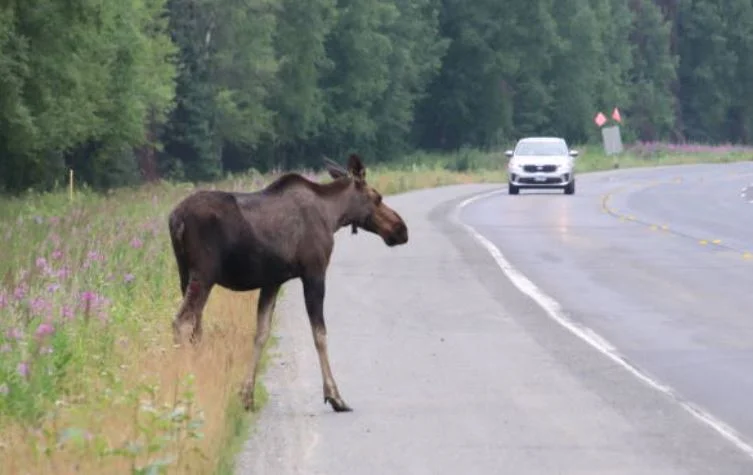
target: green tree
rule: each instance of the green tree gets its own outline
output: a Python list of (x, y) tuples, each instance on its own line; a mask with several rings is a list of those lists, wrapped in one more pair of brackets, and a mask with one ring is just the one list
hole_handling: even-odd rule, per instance
[(264, 156), (265, 166), (288, 166), (299, 160), (305, 160), (304, 151), (308, 142), (312, 140), (321, 132), (325, 119), (326, 96), (320, 84), (322, 77), (332, 72), (333, 63), (327, 56), (325, 44), (337, 20), (335, 0), (313, 0), (305, 3), (295, 0), (283, 0), (281, 9), (278, 14), (274, 43), (279, 66), (276, 78), (272, 86), (269, 104), (274, 113), (273, 133), (267, 139)]
[(676, 76), (677, 61), (670, 48), (671, 23), (665, 21), (660, 8), (651, 0), (631, 0), (631, 8), (634, 14), (634, 21), (630, 39), (634, 47), (633, 64), (631, 70), (631, 99), (628, 111), (631, 127), (641, 140), (651, 141), (669, 138), (674, 128), (675, 98), (672, 93), (672, 86)]
[(420, 102), (415, 128), (416, 143), (422, 148), (435, 149), (455, 149), (465, 145), (479, 146), (492, 145), (499, 137), (512, 133), (513, 125), (515, 79), (519, 69), (520, 56), (510, 45), (510, 36), (507, 32), (514, 30), (517, 19), (509, 10), (510, 2), (491, 0), (482, 0), (471, 2), (460, 0), (443, 0), (440, 12), (440, 36), (450, 41), (439, 73), (430, 84), (427, 96)]
[(0, 177), (6, 189), (21, 189), (33, 185), (49, 186), (53, 181), (66, 179), (63, 173), (66, 160), (86, 181), (101, 186), (114, 186), (137, 177), (136, 159), (133, 148), (144, 144), (147, 139), (145, 124), (148, 116), (160, 121), (169, 108), (172, 97), (171, 82), (174, 72), (170, 59), (172, 49), (162, 17), (164, 2), (160, 0), (146, 0), (98, 5), (82, 1), (27, 0), (0, 9), (0, 87), (6, 107), (0, 112), (0, 152), (5, 158), (0, 164)]
[(375, 105), (387, 90), (390, 78), (389, 59), (393, 46), (387, 31), (397, 18), (398, 12), (395, 5), (385, 0), (339, 0), (337, 22), (326, 42), (327, 55), (334, 65), (323, 77), (321, 83), (326, 97), (325, 115), (327, 119), (317, 140), (316, 148), (325, 155), (340, 156), (352, 149), (367, 153), (372, 153), (379, 125), (376, 119), (371, 113)]
[(275, 26), (276, 0), (169, 0), (171, 25), (174, 40), (180, 48), (180, 72), (176, 86), (177, 104), (164, 136), (167, 154), (163, 167), (175, 167), (191, 180), (208, 180), (221, 177), (223, 150), (227, 144), (243, 147), (256, 145), (265, 133), (271, 133), (272, 114), (265, 105), (276, 70), (276, 64), (272, 43)]
[(552, 67), (551, 59), (560, 41), (557, 35), (557, 27), (552, 15), (554, 0), (531, 0), (524, 2), (512, 2), (507, 6), (506, 14), (515, 18), (514, 27), (505, 30), (508, 37), (506, 48), (514, 51), (518, 58), (518, 68), (513, 80), (514, 86), (513, 118), (514, 124), (513, 132), (515, 136), (520, 136), (541, 133), (551, 130), (551, 110), (553, 106), (552, 90), (556, 81), (548, 81), (546, 76)]
[(557, 30), (560, 40), (557, 45), (557, 50), (553, 56), (552, 67), (547, 77), (553, 89), (553, 105), (551, 113), (552, 122), (551, 129), (553, 133), (563, 136), (573, 142), (583, 142), (589, 139), (594, 128), (592, 118), (597, 110), (594, 92), (599, 82), (599, 69), (602, 51), (600, 40), (601, 31), (596, 15), (587, 0), (558, 0), (553, 7), (553, 15), (557, 20)]
[(737, 60), (735, 53), (728, 45), (728, 39), (725, 33), (727, 22), (720, 3), (704, 0), (685, 0), (680, 3), (678, 31), (681, 39), (678, 47), (680, 56), (679, 73), (681, 85), (680, 96), (686, 135), (692, 141), (711, 141), (718, 140), (725, 136), (724, 128), (731, 103), (729, 92), (733, 86)]
[(381, 97), (374, 105), (372, 113), (378, 125), (375, 148), (378, 157), (384, 159), (393, 159), (413, 148), (410, 142), (410, 135), (414, 121), (416, 104), (424, 97), (427, 85), (437, 74), (449, 42), (439, 38), (438, 4), (437, 0), (396, 0), (397, 16), (386, 32), (392, 45), (390, 54), (387, 58), (388, 74), (388, 85)]

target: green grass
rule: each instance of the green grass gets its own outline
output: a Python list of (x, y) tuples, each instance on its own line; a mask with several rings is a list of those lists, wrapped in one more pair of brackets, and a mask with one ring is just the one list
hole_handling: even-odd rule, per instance
[[(269, 396), (263, 384), (257, 383), (254, 394), (254, 399), (258, 409), (255, 413), (248, 414), (243, 408), (238, 398), (231, 400), (227, 408), (226, 419), (227, 423), (222, 445), (219, 455), (216, 469), (214, 473), (218, 475), (234, 475), (236, 457), (243, 447), (249, 435), (249, 431), (259, 412), (267, 403)], [(271, 334), (261, 359), (259, 369), (259, 379), (263, 378), (271, 357), (270, 351), (277, 346), (279, 338)], [(277, 298), (282, 298), (282, 293)]]

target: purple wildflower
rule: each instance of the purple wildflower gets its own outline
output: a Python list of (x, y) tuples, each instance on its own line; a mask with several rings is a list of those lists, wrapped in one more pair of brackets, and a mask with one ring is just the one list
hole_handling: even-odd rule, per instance
[(37, 298), (32, 299), (30, 303), (31, 310), (33, 314), (37, 315), (41, 315), (47, 311), (51, 309), (51, 305), (44, 298), (40, 297), (35, 297)]
[(15, 288), (14, 292), (14, 296), (16, 300), (23, 300), (25, 297), (27, 293), (28, 287), (25, 283), (20, 285)]
[(134, 237), (130, 242), (130, 244), (132, 248), (137, 249), (141, 248), (143, 246), (143, 242), (137, 237)]
[(135, 277), (133, 274), (129, 273), (125, 275), (124, 280), (127, 284), (128, 283), (132, 282), (135, 278)]
[(4, 292), (0, 292), (0, 310), (8, 304), (8, 298), (6, 293)]
[(64, 268), (59, 269), (56, 274), (58, 278), (63, 279), (67, 278), (71, 275), (71, 271), (66, 267), (62, 267)]
[(97, 251), (92, 251), (88, 252), (87, 257), (90, 261), (102, 261), (104, 260), (104, 256), (100, 253)]
[(19, 340), (23, 339), (24, 335), (23, 331), (21, 329), (17, 328), (12, 328), (6, 331), (6, 337), (9, 339)]
[(101, 262), (105, 260), (103, 255), (96, 251), (91, 251), (87, 253), (87, 260), (83, 263), (83, 268), (87, 269), (97, 262)]
[(17, 365), (17, 373), (21, 376), (25, 378), (29, 375), (29, 366), (27, 362), (23, 361)]
[(82, 291), (80, 298), (83, 303), (89, 303), (89, 304), (94, 301), (97, 297), (95, 293), (91, 291), (84, 291), (83, 293)]
[(86, 291), (81, 294), (80, 300), (84, 311), (84, 318), (88, 320), (91, 311), (96, 310), (100, 319), (105, 323), (107, 319), (107, 309), (111, 303), (107, 298), (100, 296), (93, 292), (89, 291)]
[(52, 253), (51, 257), (56, 260), (60, 260), (63, 256), (63, 252), (59, 249), (55, 249)]
[(50, 323), (46, 322), (40, 324), (35, 332), (35, 336), (40, 339), (45, 338), (45, 337), (53, 334), (55, 330), (54, 326)]
[(41, 269), (47, 267), (47, 261), (44, 257), (40, 257), (36, 259), (36, 267)]
[(72, 308), (67, 306), (63, 306), (61, 310), (61, 314), (63, 318), (63, 319), (68, 321), (73, 320), (75, 316), (74, 312)]
[(47, 292), (53, 293), (59, 290), (60, 288), (60, 284), (55, 283), (48, 285), (47, 289), (49, 291)]

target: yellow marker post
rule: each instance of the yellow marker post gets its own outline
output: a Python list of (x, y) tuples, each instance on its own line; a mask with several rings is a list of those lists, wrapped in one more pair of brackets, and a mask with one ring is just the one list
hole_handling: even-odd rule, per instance
[(716, 239), (711, 241), (712, 243), (717, 245), (721, 244), (722, 241), (720, 239)]
[(662, 230), (666, 230), (665, 231), (669, 229), (668, 226), (669, 225), (663, 225), (661, 226)]
[(708, 241), (706, 240), (701, 240), (700, 239), (699, 244), (703, 245), (707, 245), (708, 243)]
[(655, 225), (651, 225), (650, 228), (653, 231), (655, 231), (659, 228)]
[(73, 169), (69, 169), (69, 198), (71, 202), (73, 200), (74, 186), (74, 174)]
[(745, 252), (744, 254), (743, 252), (743, 259), (749, 259), (753, 258), (753, 253), (749, 252)]

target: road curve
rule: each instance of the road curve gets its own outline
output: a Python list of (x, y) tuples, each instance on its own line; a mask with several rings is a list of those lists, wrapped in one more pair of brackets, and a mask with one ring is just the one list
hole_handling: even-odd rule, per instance
[[(500, 185), (465, 185), (412, 192), (386, 199), (407, 219), (411, 239), (408, 245), (388, 250), (374, 235), (339, 233), (329, 274), (325, 306), (331, 362), (342, 395), (355, 411), (336, 415), (322, 402), (320, 373), (298, 281), (288, 284), (275, 316), (279, 344), (264, 380), (271, 396), (237, 462), (238, 474), (557, 474), (722, 474), (753, 474), (753, 459), (745, 449), (753, 438), (753, 413), (744, 409), (753, 396), (753, 319), (747, 317), (753, 261), (746, 246), (747, 215), (753, 211), (741, 189), (753, 180), (753, 165), (747, 164), (635, 170), (580, 175), (576, 196), (528, 191), (510, 197)], [(530, 279), (539, 294), (558, 302), (562, 317), (580, 330), (580, 336), (519, 288), (519, 279)], [(503, 270), (487, 249), (499, 249), (510, 268)], [(688, 410), (689, 403), (709, 413), (711, 421)], [(497, 190), (502, 193), (479, 198), (479, 194)], [(735, 434), (720, 434), (726, 423)]]

